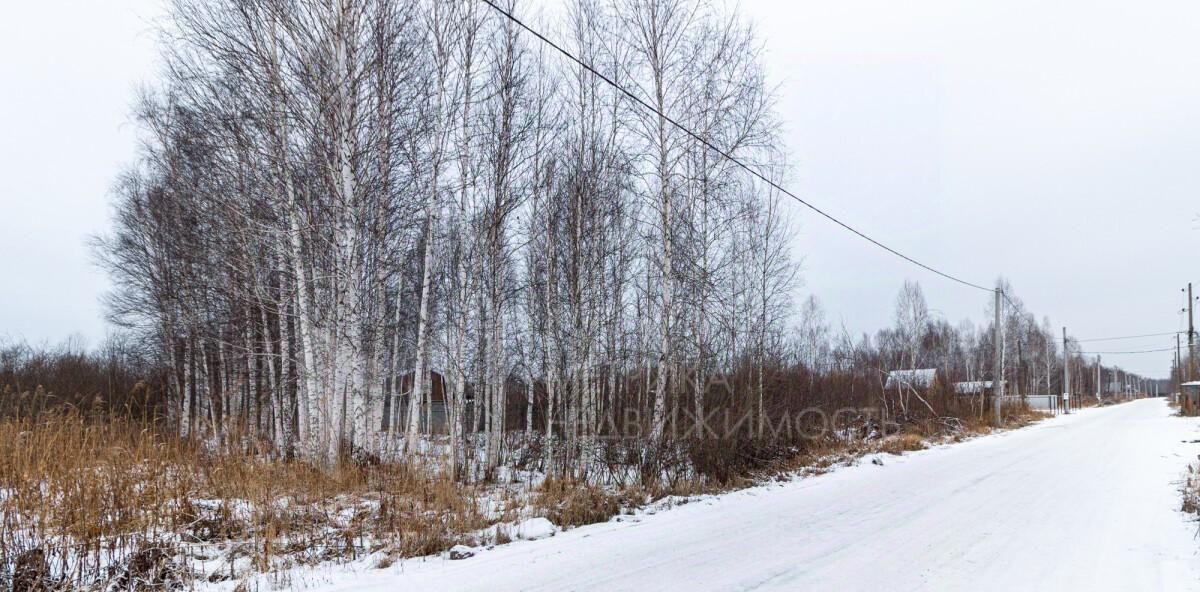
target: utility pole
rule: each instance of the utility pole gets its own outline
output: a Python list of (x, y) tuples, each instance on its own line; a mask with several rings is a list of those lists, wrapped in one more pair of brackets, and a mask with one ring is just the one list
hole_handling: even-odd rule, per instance
[(993, 339), (994, 343), (993, 376), (994, 422), (998, 427), (1001, 423), (1001, 400), (1003, 396), (1004, 386), (1002, 371), (1001, 351), (1002, 347), (1001, 330), (1001, 307), (1001, 290), (997, 287), (994, 291), (994, 334)]
[(1101, 379), (1101, 357), (1098, 355), (1096, 359), (1096, 398), (1098, 404), (1102, 403), (1102, 399), (1101, 392), (1102, 394)]
[(1183, 390), (1178, 386), (1183, 383), (1183, 372), (1181, 366), (1181, 348), (1179, 334), (1176, 332), (1176, 345), (1174, 377), (1176, 382), (1177, 391)]
[(1187, 377), (1189, 381), (1193, 380), (1192, 372), (1195, 364), (1194, 353), (1195, 337), (1193, 321), (1193, 307), (1192, 284), (1190, 281), (1187, 288), (1188, 294), (1188, 332), (1189, 352)]
[(1045, 392), (1046, 395), (1052, 395), (1051, 364), (1051, 346), (1052, 344), (1049, 339), (1046, 339), (1045, 363), (1046, 369), (1046, 383), (1047, 389)]
[(1067, 331), (1064, 325), (1063, 330), (1063, 379), (1064, 383), (1063, 406), (1065, 415), (1070, 413), (1070, 393), (1071, 389), (1070, 385), (1069, 362), (1067, 335)]

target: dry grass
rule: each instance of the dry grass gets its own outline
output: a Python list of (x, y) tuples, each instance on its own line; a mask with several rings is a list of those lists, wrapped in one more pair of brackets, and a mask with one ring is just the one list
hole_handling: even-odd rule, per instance
[(535, 502), (551, 522), (565, 528), (607, 521), (622, 510), (622, 498), (602, 487), (565, 479), (548, 479), (540, 487)]
[(1041, 411), (1035, 410), (1023, 405), (1004, 406), (1002, 409), (1003, 418), (1006, 426), (1012, 428), (1017, 428), (1032, 424), (1046, 418), (1047, 414)]
[[(928, 433), (929, 436), (948, 435), (952, 441), (960, 441), (966, 438), (989, 433), (997, 429), (993, 421), (993, 413), (989, 410), (982, 415), (975, 413), (962, 417), (959, 421), (959, 429), (949, 433)], [(1009, 429), (1020, 428), (1045, 419), (1048, 412), (1039, 411), (1022, 404), (1007, 404), (1001, 407), (1002, 427)]]
[(921, 450), (926, 448), (925, 438), (921, 434), (910, 432), (898, 434), (882, 439), (879, 443), (878, 448), (880, 452), (896, 455), (900, 455), (904, 452)]
[(398, 463), (363, 467), (347, 461), (329, 469), (273, 458), (252, 444), (236, 439), (204, 446), (160, 433), (153, 427), (118, 418), (89, 422), (75, 413), (47, 415), (38, 420), (0, 421), (0, 574), (13, 574), (21, 555), (40, 549), (49, 572), (66, 582), (82, 585), (123, 577), (138, 562), (158, 563), (158, 553), (170, 561), (177, 579), (235, 577), (249, 569), (266, 570), (301, 563), (355, 558), (371, 551), (391, 556), (414, 556), (439, 552), (456, 543), (461, 535), (486, 526), (490, 520), (479, 509), (473, 488)]
[(1181, 488), (1182, 504), (1181, 509), (1183, 512), (1196, 515), (1200, 518), (1200, 464), (1193, 463), (1188, 465), (1188, 472)]

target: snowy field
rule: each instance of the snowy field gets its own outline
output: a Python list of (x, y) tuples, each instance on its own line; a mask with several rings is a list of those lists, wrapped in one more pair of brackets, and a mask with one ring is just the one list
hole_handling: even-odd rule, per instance
[(291, 573), (288, 586), (330, 592), (355, 590), (550, 591), (597, 590), (1200, 590), (1200, 548), (1196, 524), (1180, 511), (1179, 481), (1200, 450), (1200, 422), (1173, 416), (1163, 399), (1148, 399), (1049, 419), (1034, 426), (904, 455), (865, 458), (860, 464), (817, 477), (749, 489), (555, 534), (551, 537), (474, 551), (476, 556), (458, 561), (441, 558), (408, 560), (385, 569), (367, 569), (365, 561), (355, 572), (342, 567)]

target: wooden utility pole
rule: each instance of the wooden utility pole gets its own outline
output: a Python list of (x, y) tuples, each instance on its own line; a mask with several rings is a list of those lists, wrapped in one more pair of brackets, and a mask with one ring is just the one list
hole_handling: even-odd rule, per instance
[(1101, 369), (1101, 357), (1098, 355), (1096, 359), (1096, 397), (1098, 405), (1102, 402)]
[(1067, 352), (1067, 328), (1063, 326), (1062, 331), (1062, 412), (1070, 415), (1070, 356)]
[(1188, 298), (1188, 339), (1189, 351), (1187, 377), (1188, 381), (1193, 380), (1193, 370), (1195, 363), (1194, 355), (1195, 337), (1193, 321), (1193, 307), (1192, 284), (1190, 281), (1187, 288)]
[(1182, 384), (1184, 374), (1181, 365), (1181, 348), (1179, 334), (1176, 332), (1176, 343), (1175, 366), (1174, 378), (1175, 378), (1177, 388), (1180, 393), (1182, 389), (1178, 386)]
[(1004, 390), (1004, 383), (1002, 373), (1001, 351), (1002, 347), (1001, 330), (1001, 290), (997, 287), (994, 291), (994, 336), (993, 377), (994, 421), (996, 425), (1001, 425), (1001, 400)]

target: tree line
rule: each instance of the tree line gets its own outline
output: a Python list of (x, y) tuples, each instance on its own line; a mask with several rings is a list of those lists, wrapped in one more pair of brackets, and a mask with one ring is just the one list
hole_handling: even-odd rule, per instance
[[(507, 416), (508, 393), (516, 382), (542, 401), (546, 435), (553, 438), (555, 423), (586, 441), (604, 417), (630, 404), (645, 410), (649, 433), (660, 434), (685, 361), (710, 372), (747, 356), (762, 360), (778, 335), (795, 270), (786, 252), (786, 223), (775, 196), (658, 115), (641, 108), (583, 69), (555, 60), (482, 2), (381, 0), (209, 2), (172, 2), (163, 79), (140, 103), (137, 116), (147, 136), (143, 157), (120, 181), (115, 229), (101, 246), (118, 288), (109, 300), (114, 320), (146, 330), (170, 362), (180, 431), (221, 430), (234, 418), (245, 420), (283, 449), (329, 461), (349, 448), (376, 449), (383, 430), (415, 443), (435, 375), (442, 377), (450, 443), (460, 442), (463, 430), (486, 432), (484, 470), (499, 463), (500, 434), (519, 419)], [(552, 29), (583, 59), (649, 98), (656, 109), (700, 131), (701, 138), (774, 172), (782, 162), (753, 32), (739, 17), (702, 1), (572, 2)], [(463, 450), (453, 450), (452, 467), (460, 466)]]
[[(437, 430), (450, 474), (465, 480), (489, 476), (518, 448), (506, 436), (522, 432), (547, 472), (587, 472), (616, 428), (634, 422), (648, 447), (672, 443), (669, 427), (682, 417), (703, 418), (718, 406), (747, 412), (761, 426), (774, 410), (808, 405), (880, 404), (900, 417), (960, 412), (955, 399), (923, 411), (887, 398), (880, 375), (890, 369), (935, 366), (958, 379), (989, 377), (992, 327), (953, 326), (930, 315), (917, 285), (906, 285), (897, 304), (897, 327), (857, 338), (829, 327), (815, 298), (793, 306), (799, 272), (790, 252), (791, 227), (779, 195), (708, 147), (734, 155), (775, 180), (786, 166), (756, 33), (734, 9), (702, 0), (570, 0), (560, 13), (545, 15), (513, 0), (497, 3), (546, 32), (575, 55), (651, 104), (652, 111), (523, 33), (517, 25), (479, 0), (172, 0), (162, 33), (163, 69), (136, 106), (145, 146), (117, 183), (114, 228), (97, 245), (114, 282), (109, 316), (148, 343), (167, 373), (165, 415), (181, 435), (201, 437), (247, 428), (285, 454), (330, 464), (346, 454), (409, 454)], [(1006, 370), (1025, 393), (1054, 385), (1055, 341), (1049, 327), (1019, 308), (1005, 316)], [(695, 132), (678, 130), (664, 114)]]
[(38, 419), (48, 412), (75, 411), (88, 418), (106, 419), (116, 416), (138, 419), (152, 420), (164, 413), (168, 398), (165, 387), (165, 372), (153, 350), (145, 348), (131, 339), (117, 335), (90, 349), (81, 339), (71, 339), (54, 347), (32, 345), (0, 338), (0, 420)]

